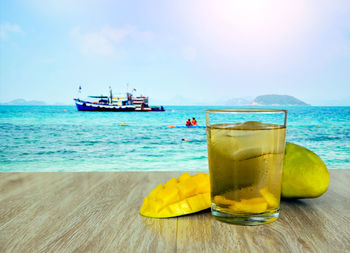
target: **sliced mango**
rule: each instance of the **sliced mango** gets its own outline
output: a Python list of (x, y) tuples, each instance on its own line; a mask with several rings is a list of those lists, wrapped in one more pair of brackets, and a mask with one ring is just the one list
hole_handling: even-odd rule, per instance
[(174, 217), (197, 212), (209, 208), (211, 204), (210, 195), (210, 184), (209, 175), (204, 173), (199, 173), (193, 176), (186, 172), (178, 178), (172, 178), (162, 186), (161, 184), (150, 192), (149, 196), (145, 197), (140, 212), (141, 215), (155, 218), (163, 218)]
[(240, 202), (236, 201), (235, 201), (234, 205), (230, 205), (229, 208), (236, 212), (245, 213), (252, 213), (254, 214), (266, 212), (268, 204), (267, 203), (263, 198), (253, 198), (251, 199), (242, 199)]
[(261, 194), (268, 204), (268, 207), (271, 208), (278, 208), (279, 204), (279, 202), (277, 198), (270, 192), (266, 189), (266, 187), (260, 190), (260, 192)]
[(258, 213), (262, 213), (266, 211), (268, 206), (268, 204), (264, 198), (257, 198), (243, 199), (240, 201), (231, 200), (223, 196), (218, 195), (214, 197), (214, 202), (219, 205), (223, 205), (228, 206), (228, 208), (235, 212), (240, 213), (254, 213), (254, 214)]
[(224, 196), (216, 195), (214, 198), (214, 203), (218, 205), (224, 205), (228, 206), (230, 205), (234, 205), (236, 201), (225, 198)]

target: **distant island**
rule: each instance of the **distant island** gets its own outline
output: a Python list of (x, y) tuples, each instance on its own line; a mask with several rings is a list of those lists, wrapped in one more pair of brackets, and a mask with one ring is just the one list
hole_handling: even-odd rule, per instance
[(276, 95), (270, 94), (268, 95), (260, 95), (253, 99), (254, 98), (234, 98), (227, 100), (224, 104), (224, 105), (231, 106), (249, 106), (253, 105), (260, 106), (306, 106), (310, 105), (292, 96), (286, 95)]
[(20, 98), (21, 99), (17, 99), (4, 103), (0, 103), (2, 105), (46, 105), (46, 103), (42, 101), (32, 100), (28, 101), (24, 99)]
[(286, 95), (262, 95), (257, 97), (256, 97), (252, 103), (250, 104), (254, 105), (275, 106), (306, 106), (310, 105), (292, 96)]

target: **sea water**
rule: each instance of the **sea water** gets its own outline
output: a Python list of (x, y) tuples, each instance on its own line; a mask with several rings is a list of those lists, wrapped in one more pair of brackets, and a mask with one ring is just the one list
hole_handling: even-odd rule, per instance
[[(172, 170), (193, 171), (208, 170), (207, 146), (206, 141), (206, 129), (200, 128), (166, 128), (171, 125), (184, 126), (187, 119), (195, 117), (199, 125), (205, 125), (205, 109), (229, 108), (216, 106), (165, 106), (166, 112), (78, 112), (75, 106), (0, 106), (0, 171), (115, 171), (138, 170)], [(322, 158), (330, 169), (350, 169), (350, 107), (308, 107), (282, 107), (288, 110), (287, 141), (302, 145), (312, 150)], [(190, 141), (182, 141), (183, 137)]]

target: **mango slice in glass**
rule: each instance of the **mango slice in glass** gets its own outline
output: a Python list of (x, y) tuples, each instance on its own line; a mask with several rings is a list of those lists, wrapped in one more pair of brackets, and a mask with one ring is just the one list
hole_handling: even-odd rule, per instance
[(245, 213), (254, 213), (252, 214), (262, 213), (266, 211), (268, 206), (266, 201), (262, 198), (253, 198), (251, 199), (242, 199), (241, 201), (237, 202), (237, 201), (232, 205), (229, 206), (229, 208), (236, 212)]
[(268, 207), (271, 208), (278, 208), (279, 204), (279, 200), (270, 192), (266, 189), (266, 187), (260, 190), (260, 192), (261, 194), (268, 204)]
[(220, 195), (217, 195), (214, 197), (214, 201), (216, 204), (229, 206), (232, 205), (234, 205), (236, 201), (228, 199), (225, 197)]
[(204, 173), (199, 173), (193, 176), (186, 172), (178, 178), (172, 178), (162, 186), (161, 184), (151, 191), (149, 195), (143, 199), (144, 201), (140, 211), (140, 214), (147, 217), (160, 218), (166, 218), (179, 216), (197, 212), (209, 208), (211, 203), (210, 198), (210, 184), (209, 175)]
[(266, 211), (268, 206), (268, 202), (263, 198), (259, 197), (247, 199), (242, 199), (241, 201), (237, 201), (229, 199), (223, 196), (218, 195), (214, 197), (214, 202), (220, 205), (224, 205), (229, 207), (228, 208), (235, 212), (240, 213), (252, 213), (256, 214), (258, 213), (262, 213)]

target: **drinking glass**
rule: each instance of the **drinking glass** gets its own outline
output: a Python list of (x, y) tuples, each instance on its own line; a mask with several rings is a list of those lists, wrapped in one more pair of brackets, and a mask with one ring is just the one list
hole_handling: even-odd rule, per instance
[(214, 109), (206, 111), (208, 157), (211, 188), (211, 207), (212, 215), (218, 220), (234, 224), (249, 225), (257, 225), (271, 222), (277, 219), (279, 215), (283, 161), (284, 155), (287, 118), (287, 110), (273, 109)]

